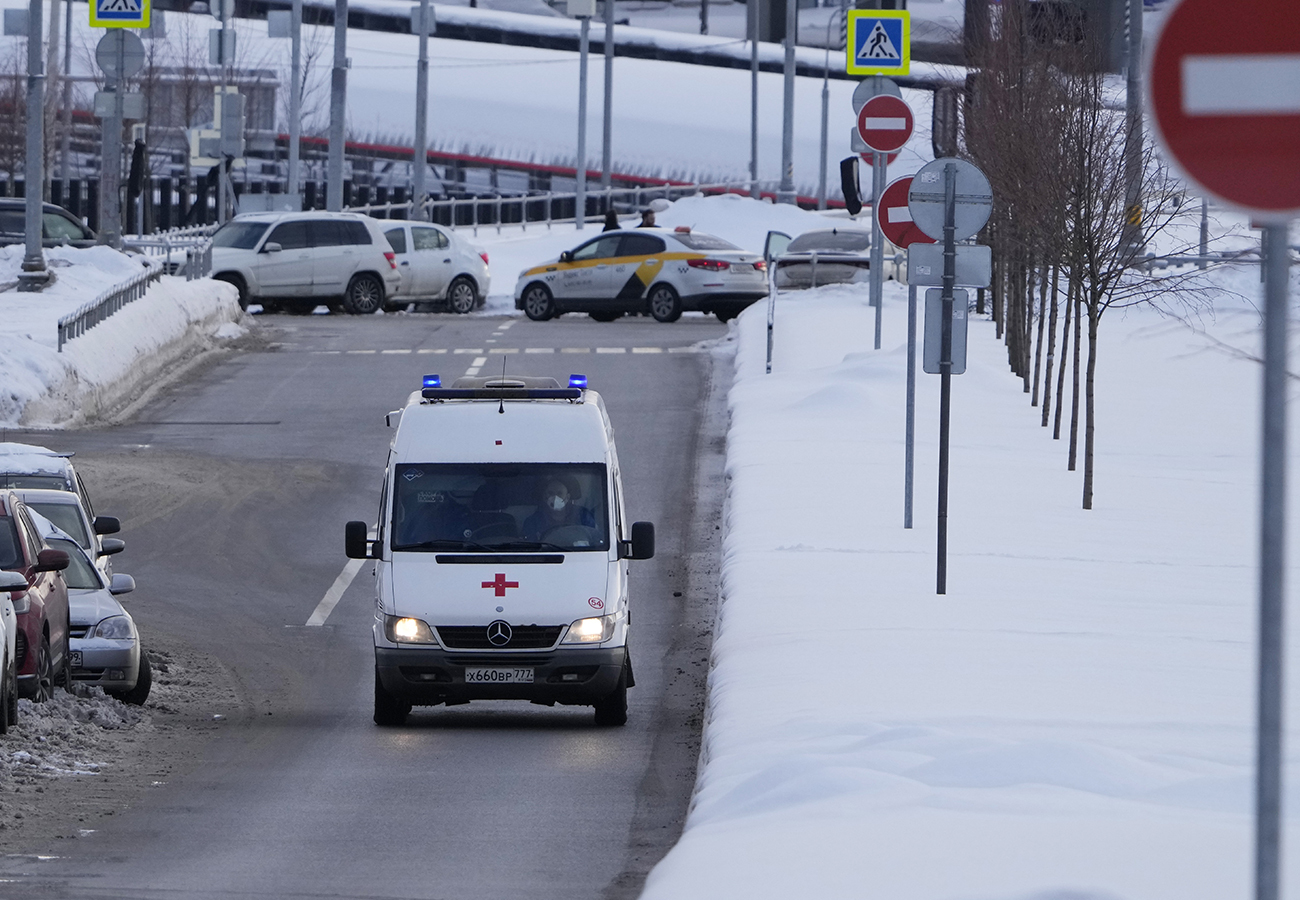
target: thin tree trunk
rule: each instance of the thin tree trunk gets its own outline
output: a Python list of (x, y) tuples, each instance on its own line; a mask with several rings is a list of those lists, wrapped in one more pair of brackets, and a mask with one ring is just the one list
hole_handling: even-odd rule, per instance
[(1052, 273), (1051, 294), (1052, 302), (1049, 321), (1049, 333), (1043, 394), (1042, 427), (1047, 427), (1052, 405), (1051, 394), (1058, 308), (1059, 265), (1053, 266)]
[(1081, 329), (1080, 318), (1082, 314), (1082, 285), (1076, 293), (1075, 304), (1074, 340), (1072, 378), (1072, 407), (1070, 431), (1068, 466), (1068, 471), (1075, 471), (1077, 459), (1079, 414), (1080, 406), (1080, 351)]
[(1094, 384), (1097, 354), (1098, 329), (1101, 309), (1098, 303), (1094, 301), (1088, 304), (1088, 355), (1086, 368), (1085, 407), (1084, 475), (1083, 484), (1083, 508), (1090, 510), (1093, 506), (1094, 463), (1095, 407), (1095, 397)]
[(1032, 393), (1031, 406), (1038, 406), (1039, 396), (1044, 330), (1046, 319), (1046, 300), (1048, 284), (1048, 280), (1045, 272), (1040, 275), (1040, 298), (1038, 314), (1036, 344), (1034, 358)]

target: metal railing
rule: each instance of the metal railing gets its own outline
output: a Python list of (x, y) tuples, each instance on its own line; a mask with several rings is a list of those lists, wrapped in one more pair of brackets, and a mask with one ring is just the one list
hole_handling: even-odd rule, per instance
[(127, 304), (144, 296), (149, 286), (160, 279), (163, 273), (162, 264), (151, 260), (145, 269), (126, 281), (107, 290), (71, 314), (60, 318), (58, 322), (58, 352), (62, 352), (65, 343), (79, 336), (105, 320)]
[[(479, 196), (426, 201), (421, 205), (425, 219), (441, 223), (454, 230), (460, 227), (470, 228), (476, 236), (480, 227), (495, 227), (499, 234), (503, 226), (517, 226), (526, 231), (529, 224), (550, 226), (576, 222), (576, 192), (502, 192), (492, 196)], [(585, 194), (588, 207), (595, 207), (599, 212), (584, 215), (583, 222), (600, 223), (607, 210), (620, 206), (629, 211), (636, 211), (655, 199), (675, 200), (691, 195), (734, 193), (749, 196), (755, 183), (748, 181), (711, 184), (668, 184), (626, 188), (589, 189)], [(368, 204), (348, 207), (346, 211), (387, 218), (412, 216), (415, 206), (414, 200), (396, 203)], [(757, 182), (760, 192), (775, 196), (772, 182)]]
[[(183, 273), (188, 282), (207, 276), (211, 270), (212, 235), (218, 227), (213, 224), (174, 229), (145, 236), (128, 237), (124, 239), (124, 247), (162, 260), (163, 272), (168, 275), (179, 275)], [(179, 253), (183, 250), (185, 254), (184, 262), (179, 261)]]

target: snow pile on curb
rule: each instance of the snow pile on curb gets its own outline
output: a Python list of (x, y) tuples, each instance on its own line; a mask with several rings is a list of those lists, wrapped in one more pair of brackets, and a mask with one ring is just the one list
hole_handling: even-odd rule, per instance
[[(35, 427), (68, 427), (90, 421), (130, 401), (171, 365), (236, 334), (222, 330), (242, 316), (233, 287), (208, 280), (190, 282), (166, 276), (151, 286), (144, 296), (65, 345), (61, 354), (57, 347), (57, 320), (141, 271), (141, 259), (104, 247), (80, 249), (62, 247), (47, 249), (47, 259), (56, 281), (40, 293), (18, 293), (10, 286), (0, 297), (0, 320), (7, 338), (5, 352), (0, 357), (0, 425)], [(22, 246), (0, 247), (0, 284), (15, 283), (23, 252)]]
[[(1008, 369), (991, 321), (971, 316), (968, 373), (953, 379), (948, 594), (935, 595), (938, 378), (918, 374), (915, 529), (902, 529), (906, 288), (886, 284), (883, 350), (872, 351), (873, 316), (861, 288), (828, 287), (780, 298), (773, 375), (764, 375), (765, 304), (741, 315), (728, 442), (729, 488), (722, 589), (698, 785), (683, 838), (649, 877), (643, 900), (885, 897), (930, 900), (1057, 897), (1209, 900), (1249, 893), (1253, 743), (1254, 516), (1258, 430), (1257, 312), (1225, 292), (1203, 334), (1149, 309), (1111, 312), (1103, 323), (1098, 398), (1096, 509), (1080, 510), (1080, 473), (1067, 473), (1065, 440), (1054, 442)], [(1258, 294), (1258, 269), (1245, 265), (1215, 277), (1247, 298)], [(1300, 852), (1298, 829), (1287, 826), (1285, 854)], [(1290, 869), (1287, 891), (1300, 890), (1300, 872)]]
[(51, 700), (39, 704), (20, 699), (18, 722), (0, 742), (0, 792), (14, 784), (34, 784), (51, 778), (98, 774), (109, 764), (115, 752), (102, 733), (126, 729), (151, 730), (151, 717), (138, 707), (125, 705), (95, 689), (76, 696), (58, 690)]

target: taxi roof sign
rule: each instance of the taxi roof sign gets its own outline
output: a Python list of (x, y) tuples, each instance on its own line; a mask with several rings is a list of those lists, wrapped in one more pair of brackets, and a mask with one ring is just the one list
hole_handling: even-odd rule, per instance
[(862, 75), (907, 75), (910, 69), (910, 13), (905, 10), (852, 10), (848, 12), (847, 56), (846, 73)]
[(149, 28), (151, 23), (151, 0), (90, 0), (90, 27), (115, 28)]

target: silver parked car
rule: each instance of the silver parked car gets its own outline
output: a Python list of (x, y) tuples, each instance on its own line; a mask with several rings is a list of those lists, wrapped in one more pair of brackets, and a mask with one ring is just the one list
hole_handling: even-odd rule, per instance
[(135, 583), (131, 576), (119, 573), (107, 579), (75, 541), (44, 520), (37, 523), (50, 547), (67, 552), (71, 562), (63, 574), (67, 586), (70, 618), (69, 647), (73, 683), (99, 686), (109, 695), (129, 704), (142, 705), (150, 693), (152, 678), (148, 657), (141, 648), (139, 634), (132, 618), (116, 597), (134, 591)]
[(388, 308), (399, 308), (409, 302), (443, 306), (457, 313), (468, 313), (482, 306), (490, 288), (489, 254), (448, 229), (420, 221), (392, 220), (384, 224), (384, 233), (395, 255), (402, 280), (402, 289), (397, 299), (389, 303)]
[(91, 517), (84, 507), (78, 494), (67, 491), (40, 489), (19, 489), (15, 491), (28, 507), (48, 519), (63, 532), (72, 538), (93, 560), (96, 565), (110, 580), (113, 574), (111, 557), (125, 549), (125, 542), (117, 538), (103, 536), (120, 532), (120, 522), (116, 517), (106, 516)]

